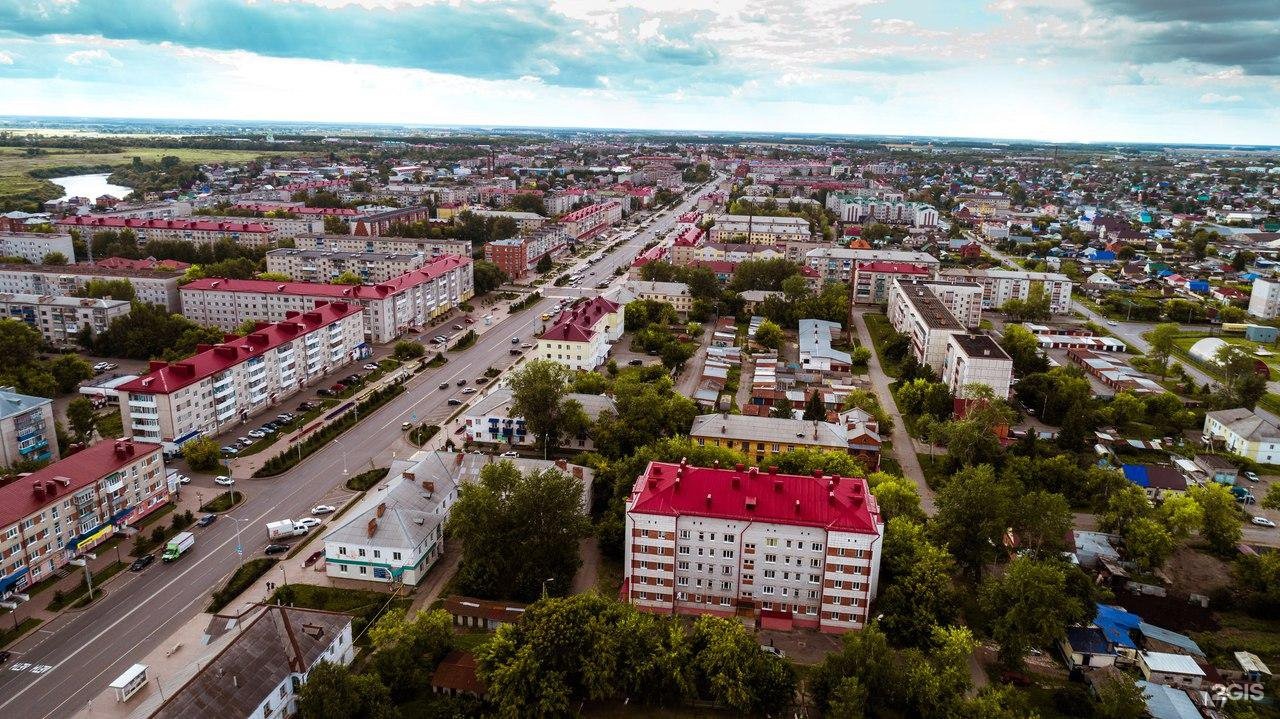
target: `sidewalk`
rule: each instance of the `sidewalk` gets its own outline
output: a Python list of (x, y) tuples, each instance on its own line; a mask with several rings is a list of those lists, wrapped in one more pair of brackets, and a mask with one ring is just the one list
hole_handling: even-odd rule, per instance
[(872, 350), (868, 365), (868, 374), (873, 388), (881, 406), (893, 421), (894, 426), (892, 431), (893, 453), (899, 464), (905, 477), (915, 482), (920, 495), (922, 508), (927, 515), (932, 515), (936, 510), (933, 491), (928, 487), (923, 470), (916, 455), (914, 442), (907, 432), (905, 423), (894, 402), (889, 386), (892, 381), (883, 371), (861, 311), (855, 310), (852, 314), (858, 337), (862, 345)]

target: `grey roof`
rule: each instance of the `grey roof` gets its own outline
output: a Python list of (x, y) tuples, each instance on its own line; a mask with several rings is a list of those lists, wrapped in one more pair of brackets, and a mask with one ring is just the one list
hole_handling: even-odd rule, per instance
[(1154, 719), (1201, 719), (1202, 715), (1185, 691), (1181, 689), (1139, 680), (1135, 684), (1142, 690), (1146, 703), (1147, 713)]
[(952, 334), (951, 337), (969, 357), (985, 357), (989, 359), (997, 359), (1010, 360), (1009, 356), (991, 336), (982, 335)]
[(809, 233), (810, 225), (808, 220), (802, 217), (737, 215), (712, 215), (715, 222), (714, 228), (722, 230), (739, 231), (745, 231), (750, 227), (751, 231), (769, 232), (774, 231), (800, 232)]
[(1235, 408), (1210, 412), (1206, 414), (1206, 418), (1212, 418), (1246, 439), (1256, 441), (1280, 441), (1280, 429), (1251, 410), (1244, 408)]
[(1185, 635), (1166, 629), (1143, 622), (1139, 626), (1139, 630), (1144, 638), (1153, 640), (1177, 647), (1193, 655), (1204, 657), (1205, 654), (1194, 640)]
[(851, 357), (849, 353), (832, 349), (831, 342), (833, 335), (841, 331), (842, 327), (841, 323), (816, 319), (800, 319), (799, 324), (799, 348), (801, 356), (807, 355), (817, 357), (823, 357), (845, 364), (851, 363)]
[(665, 282), (633, 280), (626, 283), (625, 288), (634, 294), (689, 295), (689, 287), (686, 283), (678, 282)]
[(275, 688), (290, 674), (307, 672), (318, 661), (322, 654), (351, 621), (350, 615), (322, 611), (280, 606), (267, 606), (229, 641), (228, 645), (189, 681), (174, 693), (151, 716), (157, 719), (187, 719), (210, 716), (251, 716)]
[(47, 398), (26, 395), (18, 393), (11, 387), (0, 387), (0, 418), (7, 418), (24, 413), (42, 406), (52, 404), (52, 400)]
[(122, 306), (129, 307), (131, 303), (126, 300), (120, 300), (108, 298), (84, 298), (71, 296), (25, 293), (0, 293), (0, 304), (17, 304), (73, 308), (114, 309)]
[(929, 328), (943, 330), (963, 330), (964, 328), (945, 303), (940, 300), (928, 287), (914, 283), (905, 283), (895, 279), (894, 283), (901, 287), (902, 294)]
[(1142, 651), (1139, 655), (1147, 667), (1156, 672), (1181, 674), (1204, 677), (1205, 672), (1190, 655), (1161, 652), (1152, 652)]
[[(489, 416), (505, 416), (510, 417), (509, 410), (514, 395), (509, 388), (503, 387), (494, 390), (479, 401), (466, 412), (466, 416), (480, 417)], [(564, 398), (578, 401), (582, 406), (587, 416), (593, 421), (605, 410), (616, 412), (616, 404), (612, 398), (602, 395), (579, 393), (565, 393)]]
[(820, 447), (848, 447), (847, 430), (841, 425), (826, 422), (727, 414), (720, 413), (696, 416), (689, 433), (691, 437), (718, 437), (727, 439), (771, 443), (787, 443)]
[(297, 257), (305, 259), (314, 259), (325, 258), (358, 261), (376, 261), (387, 260), (410, 261), (422, 257), (421, 253), (415, 252), (386, 252), (346, 251), (314, 249), (280, 248), (267, 252), (267, 257)]

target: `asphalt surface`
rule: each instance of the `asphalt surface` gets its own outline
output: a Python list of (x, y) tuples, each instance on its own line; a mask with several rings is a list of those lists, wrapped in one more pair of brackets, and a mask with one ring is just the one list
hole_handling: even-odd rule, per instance
[[(0, 716), (34, 719), (69, 716), (82, 709), (115, 678), (207, 606), (211, 591), (221, 586), (242, 561), (236, 552), (238, 527), (246, 558), (261, 556), (266, 543), (265, 522), (308, 515), (310, 507), (339, 495), (346, 476), (374, 466), (387, 466), (397, 452), (406, 452), (399, 425), (410, 420), (440, 424), (460, 408), (446, 404), (450, 397), (464, 398), (455, 382), (465, 378), (470, 384), (490, 366), (505, 370), (519, 358), (510, 354), (512, 336), (528, 342), (544, 326), (541, 317), (558, 299), (596, 294), (596, 290), (546, 287), (542, 291), (545, 298), (536, 305), (498, 322), (465, 351), (448, 353), (448, 364), (413, 377), (406, 391), (289, 472), (267, 480), (237, 479), (237, 489), (246, 494), (246, 502), (205, 529), (195, 528), (196, 546), (171, 566), (157, 562), (139, 574), (124, 572), (106, 585), (107, 595), (83, 611), (64, 613), (12, 645), (13, 659), (0, 669)], [(691, 207), (700, 189), (689, 192), (690, 198), (633, 232), (622, 233), (627, 243), (591, 267), (582, 284), (590, 287), (630, 264), (643, 245), (673, 227), (677, 217)], [(210, 497), (215, 488), (199, 486), (206, 478), (184, 488), (185, 492), (203, 491)], [(46, 603), (50, 598), (42, 594), (33, 600)], [(450, 390), (438, 390), (438, 385), (448, 382)]]

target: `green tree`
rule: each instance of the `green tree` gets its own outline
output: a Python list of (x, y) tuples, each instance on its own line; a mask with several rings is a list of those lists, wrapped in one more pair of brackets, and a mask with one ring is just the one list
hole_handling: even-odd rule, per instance
[(1149, 344), (1147, 355), (1150, 364), (1158, 369), (1158, 373), (1163, 377), (1167, 374), (1168, 361), (1176, 345), (1176, 339), (1182, 330), (1177, 323), (1164, 323), (1156, 326), (1148, 333), (1147, 337)]
[(880, 623), (887, 637), (895, 644), (901, 646), (927, 647), (932, 644), (934, 628), (956, 622), (960, 598), (952, 580), (955, 567), (951, 555), (945, 550), (927, 541), (921, 533), (906, 529), (902, 523), (908, 521), (901, 518), (889, 520), (899, 535), (893, 546), (897, 554), (893, 559), (894, 565), (899, 569), (883, 590), (879, 603)]
[(1152, 510), (1150, 501), (1142, 488), (1126, 481), (1123, 485), (1118, 486), (1107, 498), (1104, 512), (1100, 515), (1100, 525), (1103, 531), (1123, 534), (1130, 523), (1140, 518), (1149, 516)]
[(36, 357), (36, 353), (43, 344), (43, 338), (39, 332), (25, 323), (14, 319), (5, 318), (0, 320), (0, 356), (5, 357), (7, 366), (11, 368), (30, 365)]
[(346, 270), (331, 280), (332, 284), (351, 285), (360, 285), (364, 284), (363, 278), (351, 270)]
[(793, 412), (794, 406), (792, 402), (785, 396), (775, 401), (770, 411), (770, 417), (779, 418), (790, 419), (794, 418)]
[(246, 319), (236, 326), (232, 333), (239, 336), (244, 337), (255, 331), (258, 326), (258, 320)]
[(709, 698), (742, 715), (774, 714), (791, 704), (796, 688), (796, 673), (790, 664), (771, 654), (761, 651), (756, 637), (739, 622), (717, 617), (701, 616), (696, 620), (690, 633), (695, 671)]
[(540, 274), (544, 274), (550, 271), (554, 265), (549, 253), (543, 255), (538, 261), (535, 266), (535, 270)]
[(195, 471), (212, 471), (218, 468), (221, 461), (220, 448), (215, 440), (208, 437), (200, 437), (189, 440), (182, 445), (182, 454), (191, 469)]
[(66, 409), (67, 418), (72, 430), (80, 441), (84, 441), (90, 438), (96, 426), (96, 418), (93, 406), (87, 398), (81, 396), (71, 400)]
[(419, 358), (424, 356), (426, 351), (423, 345), (419, 342), (404, 340), (400, 340), (395, 343), (393, 351), (393, 358), (404, 361)]
[(1098, 719), (1137, 719), (1145, 715), (1147, 706), (1142, 690), (1133, 680), (1122, 674), (1102, 682), (1096, 687), (1098, 700), (1094, 708), (1094, 716)]
[(529, 431), (539, 440), (545, 451), (552, 446), (557, 446), (563, 429), (562, 420), (572, 412), (572, 406), (567, 403), (565, 397), (571, 377), (569, 370), (563, 365), (551, 360), (532, 360), (510, 375), (508, 382), (512, 395), (511, 415), (524, 418)]
[(65, 254), (57, 251), (53, 251), (43, 255), (42, 264), (47, 265), (64, 265), (68, 264), (68, 259)]
[(495, 263), (483, 260), (478, 260), (473, 263), (473, 281), (475, 294), (480, 297), (510, 281), (508, 275)]
[(382, 617), (370, 630), (370, 641), (373, 649), (372, 666), (385, 686), (391, 690), (392, 698), (399, 702), (429, 691), (431, 675), (438, 664), (455, 646), (451, 616), (442, 609), (432, 611), (420, 610), (410, 618), (400, 611), (392, 611)]
[(476, 483), (464, 484), (451, 511), (449, 525), (452, 535), (462, 542), (462, 560), (457, 576), (459, 592), (485, 598), (508, 598), (528, 601), (537, 598), (544, 590), (558, 594), (567, 593), (579, 564), (578, 541), (589, 533), (589, 524), (581, 506), (583, 489), (579, 480), (555, 470), (537, 471), (522, 475), (517, 467), (507, 461), (484, 466)]
[(853, 349), (850, 354), (851, 358), (851, 364), (855, 367), (866, 367), (872, 356), (871, 350), (865, 347), (860, 346)]
[(1065, 538), (1070, 530), (1073, 517), (1066, 499), (1061, 494), (1040, 490), (1023, 493), (1013, 505), (1013, 516), (1011, 525), (1019, 541), (1019, 548), (1033, 553), (1038, 557), (1058, 556), (1067, 549)]
[(59, 392), (65, 394), (75, 391), (81, 382), (94, 377), (92, 367), (82, 358), (78, 355), (72, 354), (62, 354), (49, 362), (49, 369), (55, 379)]
[(826, 409), (825, 404), (822, 399), (820, 391), (814, 391), (807, 399), (803, 413), (802, 419), (809, 421), (823, 421), (826, 417)]
[(347, 666), (321, 661), (308, 672), (307, 680), (299, 692), (298, 707), (300, 719), (396, 719), (399, 715), (391, 700), (389, 690), (375, 676), (355, 673)]
[(1014, 372), (1020, 376), (1047, 371), (1049, 367), (1049, 363), (1046, 357), (1040, 352), (1038, 338), (1022, 325), (1011, 324), (1006, 326), (999, 343), (1012, 360)]
[(1174, 538), (1168, 529), (1152, 517), (1142, 516), (1130, 522), (1123, 534), (1126, 552), (1129, 558), (1142, 569), (1149, 571), (1159, 569), (1170, 557), (1174, 549)]
[(1269, 488), (1267, 493), (1261, 503), (1260, 507), (1271, 509), (1280, 509), (1280, 484), (1272, 484)]
[(1204, 510), (1196, 500), (1186, 495), (1173, 495), (1165, 498), (1158, 509), (1157, 514), (1163, 525), (1176, 540), (1184, 540), (1202, 528), (1204, 520)]
[(872, 485), (871, 492), (876, 498), (884, 519), (891, 519), (900, 517), (915, 521), (923, 521), (924, 515), (918, 490), (914, 483), (901, 477), (887, 475), (884, 479)]
[(334, 215), (325, 215), (323, 221), (325, 234), (341, 235), (345, 235), (349, 234), (349, 227), (346, 221), (339, 217)]
[(982, 567), (995, 560), (1002, 550), (1004, 533), (1009, 526), (1018, 489), (1015, 485), (997, 479), (990, 464), (964, 468), (951, 477), (938, 493), (936, 500), (937, 512), (931, 524), (931, 530), (974, 579), (980, 576)]
[(1231, 552), (1240, 541), (1242, 533), (1239, 509), (1232, 494), (1222, 485), (1212, 482), (1204, 485), (1188, 487), (1187, 493), (1201, 508), (1203, 512), (1201, 535), (1215, 552), (1226, 553)]
[(758, 327), (754, 337), (755, 341), (765, 347), (777, 350), (781, 347), (784, 337), (781, 328), (776, 324), (769, 320), (764, 320)]
[(1011, 562), (1001, 576), (986, 580), (982, 587), (983, 604), (992, 617), (990, 624), (992, 635), (999, 645), (999, 657), (1002, 664), (1011, 667), (1020, 666), (1027, 651), (1034, 647), (1050, 647), (1065, 634), (1065, 626), (1088, 619), (1088, 608), (1067, 590), (1067, 573), (1069, 567), (1060, 561), (1043, 561), (1019, 556)]

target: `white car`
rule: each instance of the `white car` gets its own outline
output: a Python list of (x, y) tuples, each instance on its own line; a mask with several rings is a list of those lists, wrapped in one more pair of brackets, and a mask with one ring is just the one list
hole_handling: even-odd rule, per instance
[(311, 513), (315, 515), (320, 515), (329, 514), (335, 512), (336, 508), (331, 505), (317, 505), (311, 509)]
[(250, 437), (255, 438), (262, 438), (266, 436), (266, 433), (260, 430), (254, 429), (256, 430), (251, 430), (246, 434)]
[(1118, 326), (1118, 322), (1114, 320), (1108, 320), (1107, 322), (1108, 326), (1110, 326), (1114, 327)]
[(501, 454), (502, 457), (520, 457), (519, 453), (515, 451), (508, 451)]
[(462, 390), (462, 394), (472, 394), (477, 392), (476, 388), (468, 387)]
[(224, 475), (220, 475), (214, 478), (214, 483), (223, 486), (233, 486), (235, 481), (230, 476)]
[(1270, 528), (1275, 528), (1277, 523), (1267, 518), (1259, 516), (1254, 516), (1251, 521), (1255, 525)]
[(184, 485), (191, 483), (191, 478), (189, 476), (182, 474), (178, 474), (176, 477), (177, 482)]
[(374, 371), (380, 368), (377, 364), (369, 363), (364, 365), (363, 364), (363, 369), (370, 371)]
[(305, 517), (294, 521), (296, 524), (305, 527), (309, 530), (321, 525), (322, 521), (314, 517)]

